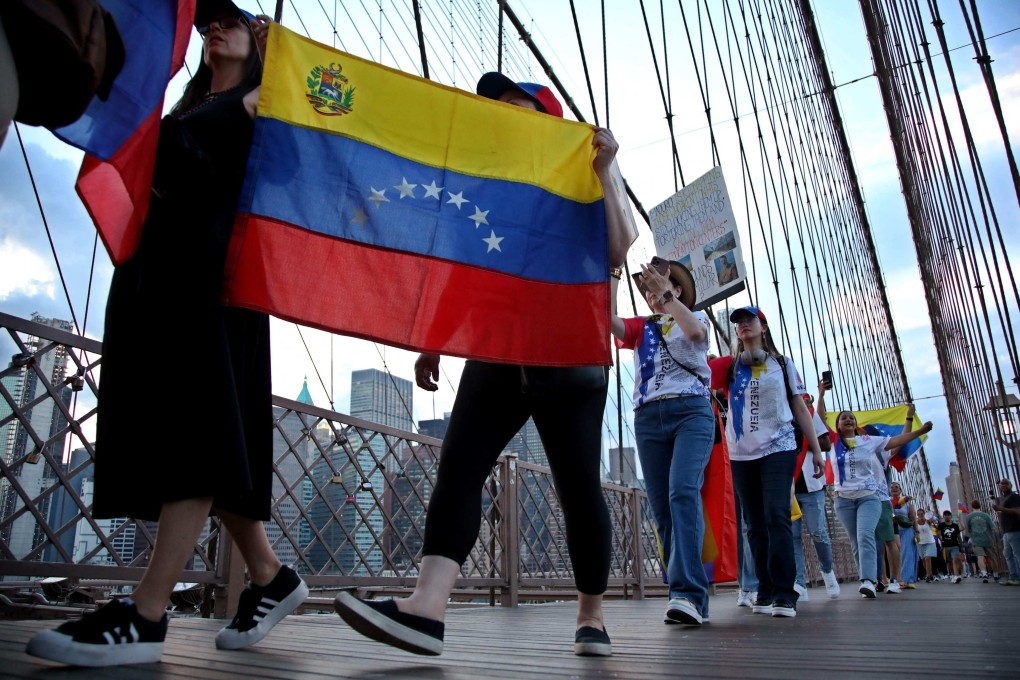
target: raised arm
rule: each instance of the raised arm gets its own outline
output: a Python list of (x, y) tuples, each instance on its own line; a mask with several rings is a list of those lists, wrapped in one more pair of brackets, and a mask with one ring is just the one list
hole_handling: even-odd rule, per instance
[(615, 338), (622, 340), (625, 335), (625, 327), (622, 318), (618, 315), (617, 308), (617, 299), (620, 282), (615, 276), (610, 276), (610, 283), (611, 307), (611, 331)]
[(818, 395), (815, 406), (816, 411), (821, 419), (823, 423), (827, 423), (826, 418), (826, 413), (824, 397), (826, 392), (832, 384), (826, 381), (819, 381), (818, 386)]
[[(694, 342), (702, 342), (707, 338), (708, 330), (704, 323), (689, 309), (674, 297), (664, 305), (664, 309), (672, 316), (678, 326), (688, 339)], [(642, 263), (642, 281), (653, 294), (660, 297), (672, 288), (670, 280), (666, 275), (661, 274), (653, 267)]]
[(611, 131), (605, 128), (596, 127), (593, 143), (596, 154), (593, 163), (593, 168), (603, 188), (605, 210), (608, 233), (610, 267), (623, 267), (629, 248), (638, 236), (638, 229), (628, 205), (625, 185), (615, 160), (619, 146)]
[[(908, 404), (905, 424), (901, 434), (906, 434), (911, 432), (913, 428), (913, 421), (915, 413), (915, 409), (913, 404)], [(898, 454), (898, 449), (893, 451), (893, 455)]]
[(933, 426), (932, 422), (929, 421), (924, 423), (920, 429), (915, 431), (905, 432), (895, 436), (890, 439), (886, 446), (886, 451), (894, 451), (914, 440), (931, 431)]

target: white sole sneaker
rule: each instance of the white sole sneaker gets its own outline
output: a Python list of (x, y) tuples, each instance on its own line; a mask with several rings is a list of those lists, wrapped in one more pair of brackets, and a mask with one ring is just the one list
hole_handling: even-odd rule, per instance
[(218, 634), (215, 640), (216, 648), (226, 650), (232, 650), (241, 649), (256, 644), (266, 637), (277, 624), (303, 604), (309, 593), (309, 589), (302, 579), (298, 586), (283, 600), (276, 602), (263, 596), (257, 607), (257, 614), (262, 617), (256, 626), (243, 632), (230, 628), (224, 628)]
[(703, 622), (703, 618), (691, 602), (683, 598), (674, 598), (669, 601), (664, 619), (664, 623), (677, 623), (691, 625), (701, 625)]
[(159, 662), (164, 648), (164, 642), (152, 642), (148, 643), (136, 642), (116, 644), (94, 644), (77, 642), (70, 636), (51, 629), (36, 634), (30, 640), (25, 651), (30, 655), (74, 666), (91, 667), (153, 663)]

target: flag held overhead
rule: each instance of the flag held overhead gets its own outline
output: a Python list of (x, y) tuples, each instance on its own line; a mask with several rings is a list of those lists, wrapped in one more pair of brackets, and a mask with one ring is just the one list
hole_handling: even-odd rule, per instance
[(231, 304), (257, 309), (299, 323), (415, 350), (530, 365), (603, 365), (610, 362), (608, 248), (601, 186), (591, 166), (593, 127), (482, 98), (345, 54), (274, 25), (271, 29), (252, 151), (228, 261), (226, 299)]

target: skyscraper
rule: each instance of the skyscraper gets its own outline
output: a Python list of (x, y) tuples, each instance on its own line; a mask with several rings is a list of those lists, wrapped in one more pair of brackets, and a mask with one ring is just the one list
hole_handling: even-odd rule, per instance
[[(24, 492), (24, 498), (5, 482), (0, 500), (1, 535), (16, 559), (24, 559), (35, 547), (48, 538), (32, 513), (25, 513), (12, 521), (7, 521), (25, 506), (26, 499), (44, 517), (48, 518), (54, 495), (42, 493), (56, 482), (57, 476), (51, 461), (58, 467), (62, 466), (67, 433), (67, 423), (60, 406), (68, 409), (72, 390), (65, 384), (68, 356), (64, 345), (51, 345), (43, 338), (29, 337), (25, 342), (27, 351), (14, 356), (10, 366), (18, 368), (15, 381), (6, 380), (5, 385), (18, 408), (22, 408), (27, 427), (19, 421), (4, 428), (0, 453)], [(68, 332), (72, 331), (71, 322), (34, 315), (31, 321)], [(42, 449), (37, 446), (37, 440), (48, 442)], [(57, 392), (58, 400), (52, 397), (53, 392)], [(30, 437), (29, 428), (36, 435)]]
[[(384, 535), (384, 508), (388, 501), (392, 507), (393, 497), (387, 493), (386, 477), (393, 479), (403, 470), (398, 452), (389, 455), (386, 438), (378, 433), (373, 433), (364, 441), (350, 443), (357, 448), (357, 466), (347, 466), (343, 475), (343, 486), (349, 492), (353, 491), (353, 501), (348, 502), (350, 512), (344, 513), (344, 526), (354, 538), (354, 546), (345, 546), (340, 556), (342, 560), (347, 552), (354, 554), (354, 547), (363, 557), (366, 566), (358, 568), (357, 574), (380, 573), (384, 560), (383, 550), (391, 549), (394, 538), (392, 532)], [(365, 369), (352, 372), (351, 400), (351, 416), (405, 431), (413, 429), (413, 389), (410, 381), (376, 369)], [(375, 536), (382, 537), (382, 546)]]

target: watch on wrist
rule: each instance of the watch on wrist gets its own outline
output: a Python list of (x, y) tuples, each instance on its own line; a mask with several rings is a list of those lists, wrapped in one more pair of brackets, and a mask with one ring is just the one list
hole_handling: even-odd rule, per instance
[(668, 304), (670, 301), (675, 299), (672, 291), (667, 290), (662, 296), (661, 300), (661, 304)]
[(622, 267), (614, 267), (609, 270), (609, 275), (619, 280), (622, 278), (622, 274), (623, 272)]

